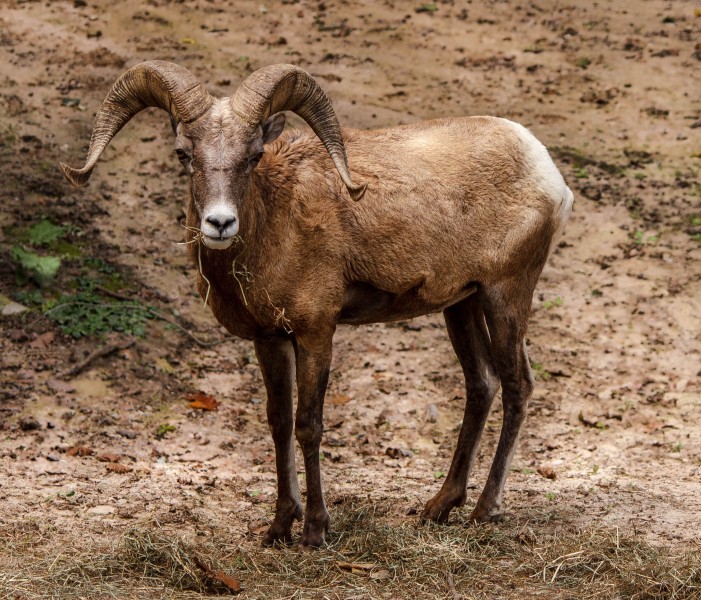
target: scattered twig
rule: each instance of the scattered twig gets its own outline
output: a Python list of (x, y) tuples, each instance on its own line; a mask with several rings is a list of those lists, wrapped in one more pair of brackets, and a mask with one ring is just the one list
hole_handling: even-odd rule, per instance
[(94, 289), (101, 292), (106, 295), (112, 297), (116, 299), (127, 301), (133, 301), (133, 298), (126, 295), (115, 292), (108, 289), (98, 284), (94, 285)]
[(66, 378), (74, 376), (78, 374), (95, 360), (117, 351), (124, 350), (134, 345), (136, 341), (134, 337), (124, 342), (111, 344), (97, 349), (88, 355), (86, 358), (70, 369), (63, 371), (58, 374), (59, 377)]

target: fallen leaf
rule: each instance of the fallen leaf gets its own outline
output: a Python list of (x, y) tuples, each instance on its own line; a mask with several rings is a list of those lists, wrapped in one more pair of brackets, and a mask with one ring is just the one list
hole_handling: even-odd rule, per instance
[(96, 456), (97, 460), (101, 462), (116, 463), (121, 459), (120, 455), (118, 455), (110, 453), (107, 453)]
[(194, 559), (196, 564), (202, 569), (207, 577), (222, 584), (231, 591), (237, 593), (241, 591), (241, 587), (239, 581), (221, 570), (212, 569), (196, 556)]
[(190, 408), (212, 411), (217, 410), (218, 404), (217, 400), (213, 397), (205, 394), (202, 392), (197, 392), (187, 397), (190, 402)]
[(111, 462), (106, 464), (107, 471), (122, 474), (127, 473), (133, 471), (132, 467), (113, 462)]
[(32, 348), (43, 349), (47, 348), (53, 341), (55, 336), (54, 332), (50, 331), (39, 336), (29, 344)]
[(338, 405), (336, 406), (344, 405), (350, 401), (351, 397), (345, 394), (335, 394), (327, 398), (327, 403), (333, 405)]
[(78, 445), (77, 446), (73, 446), (69, 448), (65, 453), (69, 456), (78, 456), (82, 457), (86, 456), (90, 456), (95, 452), (91, 447)]
[(537, 468), (537, 472), (544, 478), (554, 480), (557, 476), (555, 472), (552, 467), (546, 466)]
[(175, 373), (175, 369), (165, 358), (159, 358), (154, 361), (156, 366), (160, 371), (170, 374)]

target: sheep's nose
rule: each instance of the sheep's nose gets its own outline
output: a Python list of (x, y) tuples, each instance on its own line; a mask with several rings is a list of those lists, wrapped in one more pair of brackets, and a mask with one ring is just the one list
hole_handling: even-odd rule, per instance
[(211, 215), (206, 218), (206, 222), (215, 227), (219, 231), (220, 235), (230, 226), (234, 224), (237, 220), (235, 216), (231, 215), (227, 215), (215, 214), (216, 215)]

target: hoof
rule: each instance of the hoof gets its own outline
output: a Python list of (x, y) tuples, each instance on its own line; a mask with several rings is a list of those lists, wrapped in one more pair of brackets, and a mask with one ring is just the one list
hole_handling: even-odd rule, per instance
[(327, 513), (325, 516), (320, 519), (312, 521), (308, 519), (305, 523), (301, 540), (300, 541), (300, 550), (305, 551), (318, 548), (324, 544), (325, 538), (325, 534), (328, 530), (329, 526), (329, 518)]
[(295, 520), (301, 520), (303, 517), (303, 510), (301, 505), (296, 505), (287, 510), (278, 510), (272, 524), (264, 536), (261, 544), (266, 547), (277, 545), (289, 545), (292, 541), (292, 535), (291, 531), (292, 525)]
[(441, 524), (445, 524), (448, 522), (450, 513), (452, 509), (463, 505), (465, 501), (464, 497), (444, 499), (440, 493), (428, 501), (420, 517), (420, 521), (424, 523), (429, 521)]
[(468, 519), (471, 523), (480, 524), (493, 523), (501, 520), (503, 513), (498, 509), (494, 509), (490, 511), (482, 510), (476, 507), (471, 513)]

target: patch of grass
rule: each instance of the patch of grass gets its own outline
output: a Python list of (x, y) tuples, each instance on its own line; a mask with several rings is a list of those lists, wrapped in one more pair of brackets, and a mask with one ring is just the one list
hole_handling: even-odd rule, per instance
[(552, 378), (552, 374), (543, 368), (542, 363), (536, 362), (532, 362), (531, 366), (534, 372), (536, 379), (544, 381), (548, 381)]
[(110, 545), (86, 543), (76, 538), (71, 545), (62, 539), (47, 545), (47, 525), (36, 525), (34, 532), (8, 530), (0, 543), (4, 558), (0, 565), (0, 589), (7, 589), (24, 598), (131, 598), (138, 589), (138, 597), (201, 598), (217, 591), (198, 564), (205, 563), (241, 581), (243, 591), (239, 598), (442, 598), (536, 598), (593, 600), (603, 598), (667, 599), (692, 600), (701, 592), (701, 556), (699, 552), (656, 547), (637, 535), (611, 527), (581, 527), (553, 522), (551, 512), (532, 513), (525, 519), (475, 527), (468, 524), (462, 510), (450, 526), (418, 525), (414, 519), (392, 515), (393, 504), (349, 499), (332, 509), (333, 529), (324, 548), (303, 554), (295, 548), (260, 548), (258, 535), (246, 540), (229, 541), (225, 534), (202, 536), (183, 534), (183, 523), (164, 527), (156, 522), (128, 531)]
[(586, 69), (591, 65), (592, 61), (590, 58), (586, 57), (581, 57), (577, 59), (576, 63), (575, 63), (577, 67), (582, 69)]
[(438, 11), (438, 7), (436, 3), (424, 3), (415, 9), (415, 12), (420, 13), (433, 13)]
[(158, 440), (162, 439), (169, 433), (176, 431), (176, 427), (168, 423), (163, 423), (156, 428), (155, 436)]
[(648, 235), (646, 236), (644, 232), (640, 230), (633, 231), (629, 236), (634, 244), (639, 246), (646, 245), (653, 245), (659, 242), (660, 236), (658, 235)]
[(554, 307), (558, 307), (563, 305), (564, 304), (564, 300), (559, 296), (555, 298), (544, 302), (543, 303), (543, 308), (547, 310), (548, 310)]

